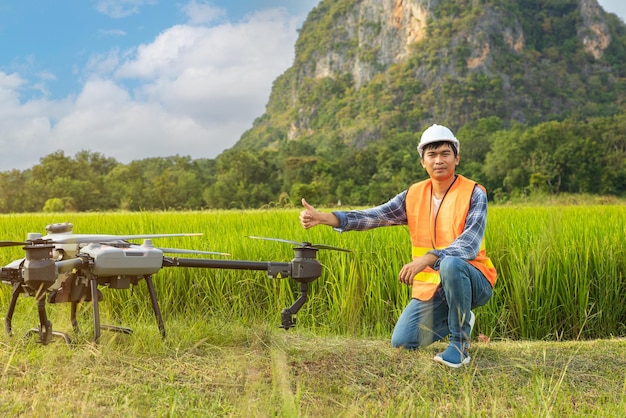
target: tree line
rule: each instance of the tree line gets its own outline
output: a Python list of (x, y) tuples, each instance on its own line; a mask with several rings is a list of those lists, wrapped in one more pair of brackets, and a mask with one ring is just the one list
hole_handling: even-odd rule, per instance
[[(184, 210), (250, 208), (297, 205), (301, 196), (321, 205), (375, 205), (384, 202), (414, 182), (426, 178), (416, 148), (420, 133), (400, 132), (359, 148), (347, 145), (340, 139), (326, 138), (323, 148), (302, 140), (288, 141), (276, 149), (256, 150), (240, 147), (227, 150), (214, 159), (192, 159), (191, 155), (143, 159), (124, 164), (98, 153), (84, 150), (71, 157), (59, 150), (40, 159), (40, 163), (29, 169), (0, 172), (0, 213), (79, 211), (142, 210)], [(465, 125), (456, 132), (461, 144), (461, 162), (457, 171), (485, 185), (492, 201), (500, 202), (511, 198), (537, 193), (556, 195), (563, 193), (626, 196), (626, 112), (612, 116), (587, 119), (570, 118), (560, 121), (545, 122), (531, 127), (519, 125), (504, 127), (504, 122), (496, 117), (485, 118)]]

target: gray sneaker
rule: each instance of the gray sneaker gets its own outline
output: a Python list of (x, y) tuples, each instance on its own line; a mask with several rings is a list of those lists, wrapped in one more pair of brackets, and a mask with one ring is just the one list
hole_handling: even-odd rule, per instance
[[(444, 352), (436, 354), (433, 359), (434, 361), (452, 368), (457, 368), (469, 364), (471, 358), (466, 348), (463, 347), (458, 343), (452, 341)], [(470, 310), (469, 326), (470, 326), (469, 338), (471, 341), (471, 335), (475, 322), (475, 314)]]
[(469, 363), (471, 359), (469, 355), (468, 350), (460, 346), (459, 343), (451, 342), (445, 351), (434, 356), (434, 361), (452, 368), (458, 368)]

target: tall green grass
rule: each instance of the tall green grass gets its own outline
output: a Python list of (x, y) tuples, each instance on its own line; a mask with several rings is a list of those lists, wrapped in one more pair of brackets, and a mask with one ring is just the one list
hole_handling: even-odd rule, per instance
[[(403, 264), (409, 261), (410, 245), (406, 227), (382, 228), (365, 232), (337, 233), (325, 226), (306, 230), (299, 227), (297, 209), (272, 209), (268, 210), (236, 211), (114, 213), (5, 215), (0, 217), (1, 240), (24, 240), (28, 232), (44, 232), (45, 224), (68, 221), (74, 223), (74, 233), (141, 234), (200, 232), (202, 237), (157, 238), (153, 241), (155, 246), (229, 252), (229, 259), (260, 261), (290, 261), (294, 256), (291, 244), (245, 238), (252, 235), (328, 244), (351, 249), (351, 253), (321, 250), (317, 257), (324, 266), (323, 276), (310, 285), (309, 299), (297, 316), (299, 326), (320, 334), (336, 334), (371, 337), (385, 337), (389, 335), (398, 316), (410, 297), (408, 288), (398, 283), (397, 274)], [(488, 252), (500, 273), (492, 300), (484, 307), (477, 309), (477, 330), (494, 338), (559, 340), (599, 338), (625, 334), (626, 305), (622, 302), (626, 284), (626, 206), (526, 207), (490, 207), (487, 231)], [(298, 295), (299, 285), (290, 279), (271, 279), (262, 271), (185, 268), (164, 268), (153, 277), (166, 324), (187, 318), (219, 320), (225, 323), (251, 324), (260, 322), (280, 325), (280, 310), (291, 305)], [(103, 289), (105, 299), (101, 304), (103, 322), (130, 324), (139, 320), (154, 321), (145, 282), (130, 290)], [(69, 324), (69, 305), (48, 305), (56, 330)], [(21, 324), (18, 315), (29, 315), (33, 323), (37, 320), (34, 300), (21, 298), (14, 320), (14, 328)], [(24, 255), (20, 247), (0, 248), (0, 263), (5, 264)], [(0, 310), (8, 306), (10, 286), (0, 286)], [(90, 310), (85, 308), (81, 320), (89, 328)]]
[(490, 325), (495, 335), (516, 338), (568, 339), (605, 337), (625, 334), (626, 306), (622, 301), (626, 287), (626, 206), (568, 206), (544, 208), (491, 208), (487, 235), (491, 254), (499, 270), (500, 278), (495, 290), (494, 297), (487, 310), (491, 317)]

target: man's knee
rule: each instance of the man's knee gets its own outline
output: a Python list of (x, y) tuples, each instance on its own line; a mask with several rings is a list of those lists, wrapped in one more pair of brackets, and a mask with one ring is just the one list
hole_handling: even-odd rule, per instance
[(457, 276), (459, 272), (467, 267), (467, 262), (459, 257), (447, 256), (441, 261), (440, 266), (440, 275), (443, 277), (453, 277)]
[(415, 350), (423, 347), (428, 344), (420, 344), (418, 340), (410, 340), (396, 337), (392, 335), (391, 344), (392, 348), (411, 350)]
[(404, 329), (400, 329), (396, 326), (392, 335), (391, 340), (391, 344), (393, 348), (397, 348), (414, 349), (416, 348), (416, 336)]
[(435, 338), (432, 331), (425, 330), (418, 326), (418, 328), (407, 333), (408, 330), (402, 330), (394, 329), (391, 339), (391, 346), (394, 348), (403, 348), (409, 350), (419, 349), (429, 345), (439, 338)]
[(392, 348), (407, 348), (408, 345), (406, 340), (404, 338), (400, 338), (393, 334), (391, 340), (391, 344)]

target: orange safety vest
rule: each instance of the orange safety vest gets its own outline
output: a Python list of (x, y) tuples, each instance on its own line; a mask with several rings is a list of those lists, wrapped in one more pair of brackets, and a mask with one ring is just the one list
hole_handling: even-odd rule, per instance
[[(406, 206), (408, 225), (412, 243), (412, 255), (414, 259), (424, 255), (430, 250), (446, 248), (463, 232), (473, 191), (476, 185), (485, 191), (484, 187), (458, 174), (456, 179), (442, 200), (436, 218), (434, 214), (434, 208), (432, 192), (432, 184), (429, 179), (412, 185), (409, 189), (406, 196)], [(412, 297), (421, 300), (430, 300), (440, 284), (440, 272), (428, 267), (414, 277), (412, 288)], [(484, 236), (478, 255), (468, 262), (480, 270), (491, 284), (495, 285), (497, 273), (493, 264), (486, 254)]]

